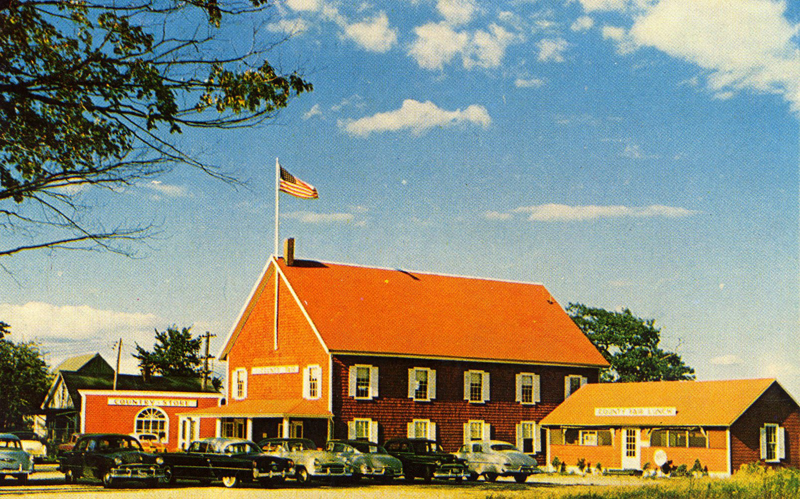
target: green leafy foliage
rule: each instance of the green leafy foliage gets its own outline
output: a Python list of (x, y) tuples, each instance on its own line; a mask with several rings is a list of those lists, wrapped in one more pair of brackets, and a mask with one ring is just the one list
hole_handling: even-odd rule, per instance
[(139, 366), (143, 372), (165, 376), (193, 376), (202, 374), (202, 359), (200, 353), (202, 338), (192, 338), (191, 328), (184, 327), (179, 331), (176, 326), (172, 326), (162, 333), (155, 329), (155, 338), (156, 342), (152, 352), (147, 350), (136, 344), (136, 353), (132, 355), (139, 360)]
[[(14, 343), (6, 339), (0, 339), (0, 428), (10, 429), (23, 427), (24, 416), (37, 411), (48, 391), (52, 378), (47, 365), (37, 344), (32, 342), (20, 343)], [(5, 334), (10, 334), (10, 326), (6, 323), (0, 322), (0, 330)]]
[[(225, 19), (256, 19), (265, 9), (263, 0), (217, 2), (213, 0), (148, 0), (121, 2), (98, 0), (73, 0), (65, 3), (40, 0), (0, 0), (0, 229), (19, 235), (37, 227), (61, 234), (60, 238), (18, 247), (0, 248), (0, 257), (26, 249), (62, 246), (77, 242), (93, 242), (141, 235), (141, 228), (106, 230), (85, 226), (75, 192), (94, 186), (116, 187), (128, 185), (182, 163), (228, 180), (233, 180), (199, 159), (184, 153), (168, 138), (188, 128), (230, 128), (256, 125), (288, 105), (290, 97), (312, 90), (312, 85), (295, 73), (280, 75), (264, 56), (270, 45), (257, 39), (245, 50), (215, 39), (223, 33)], [(19, 206), (25, 202), (40, 206), (45, 215), (35, 217)]]
[(570, 303), (566, 310), (573, 320), (598, 349), (611, 365), (601, 373), (601, 382), (612, 382), (657, 381), (664, 380), (694, 380), (694, 369), (686, 365), (679, 354), (660, 348), (661, 334), (660, 329), (656, 328), (654, 319), (644, 319), (634, 316), (628, 308), (618, 312), (613, 312), (576, 303)]

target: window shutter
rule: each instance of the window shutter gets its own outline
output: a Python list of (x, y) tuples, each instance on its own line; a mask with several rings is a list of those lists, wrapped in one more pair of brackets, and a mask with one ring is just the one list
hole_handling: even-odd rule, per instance
[(464, 400), (470, 400), (470, 380), (471, 372), (469, 371), (465, 371), (464, 374)]
[(785, 427), (778, 427), (777, 430), (776, 455), (776, 459), (779, 460), (785, 459)]
[(378, 422), (376, 421), (371, 421), (370, 424), (370, 436), (369, 440), (374, 443), (378, 443)]
[(416, 369), (411, 367), (408, 371), (408, 398), (415, 399), (416, 381)]
[(303, 370), (302, 379), (303, 379), (302, 384), (302, 396), (305, 400), (310, 398), (309, 382), (311, 368), (306, 366)]
[(767, 448), (766, 427), (762, 427), (760, 430), (760, 459), (766, 459), (767, 455)]
[(580, 385), (581, 387), (588, 383), (588, 378), (586, 377), (581, 377), (580, 380)]
[(436, 370), (429, 370), (428, 374), (429, 392), (429, 399), (434, 400), (436, 397)]
[(437, 438), (437, 428), (436, 423), (430, 422), (429, 422), (428, 426), (429, 430), (429, 434), (428, 438), (435, 441)]
[(349, 366), (349, 390), (348, 395), (355, 398), (356, 392), (356, 374), (357, 370), (356, 366)]
[(538, 453), (542, 452), (542, 447), (541, 428), (539, 424), (534, 422), (533, 427), (534, 453)]
[(571, 377), (567, 376), (564, 379), (565, 386), (564, 387), (564, 398), (565, 400), (569, 397), (570, 393), (570, 378)]
[(488, 372), (484, 372), (486, 373), (482, 373), (482, 399), (484, 403), (490, 400), (490, 376)]
[(471, 440), (470, 435), (470, 427), (469, 423), (464, 423), (463, 426), (463, 442), (464, 444), (468, 444)]
[(482, 440), (485, 441), (489, 441), (491, 438), (491, 425), (487, 423), (483, 423), (483, 429)]
[(541, 375), (535, 374), (533, 376), (533, 383), (534, 398), (533, 400), (535, 404), (541, 402), (541, 390), (540, 383), (541, 385), (540, 376)]
[(370, 375), (370, 394), (371, 398), (378, 398), (378, 367), (372, 365)]
[(352, 439), (351, 440), (356, 438), (356, 423), (355, 421), (352, 421), (348, 422), (348, 439)]
[(517, 423), (516, 426), (516, 448), (522, 451), (524, 447), (524, 435), (523, 431), (524, 431), (523, 423)]
[(515, 401), (518, 402), (522, 402), (522, 374), (517, 374), (515, 375), (516, 385), (516, 390)]
[(410, 438), (414, 438), (415, 436), (415, 425), (413, 421), (408, 423), (407, 424), (407, 437)]

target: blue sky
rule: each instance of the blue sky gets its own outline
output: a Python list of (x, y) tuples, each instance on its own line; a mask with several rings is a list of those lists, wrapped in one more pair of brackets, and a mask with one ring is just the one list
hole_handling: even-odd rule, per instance
[(296, 237), (298, 257), (365, 265), (544, 283), (563, 306), (573, 301), (613, 310), (625, 307), (662, 327), (663, 347), (678, 351), (702, 379), (776, 376), (796, 397), (800, 397), (799, 131), (800, 97), (800, 10), (797, 3), (766, 0), (593, 0), (482, 2), (475, 0), (334, 1), (292, 0), (276, 3), (265, 17), (242, 21), (225, 33), (233, 41), (255, 26), (260, 37), (285, 40), (268, 54), (271, 62), (286, 71), (298, 69), (316, 88), (297, 99), (268, 126), (236, 131), (183, 133), (180, 145), (248, 181), (248, 187), (237, 189), (196, 172), (179, 170), (121, 191), (85, 194), (106, 210), (105, 223), (156, 222), (160, 232), (130, 259), (111, 254), (60, 251), (20, 254), (2, 262), (13, 275), (0, 274), (0, 319), (12, 324), (13, 338), (41, 341), (53, 366), (67, 356), (98, 351), (112, 362), (112, 344), (123, 337), (123, 367), (132, 373), (134, 342), (150, 347), (154, 330), (174, 324), (217, 334), (212, 350), (217, 351), (273, 248), (275, 157), (291, 172), (319, 189), (318, 201), (281, 197), (281, 238)]

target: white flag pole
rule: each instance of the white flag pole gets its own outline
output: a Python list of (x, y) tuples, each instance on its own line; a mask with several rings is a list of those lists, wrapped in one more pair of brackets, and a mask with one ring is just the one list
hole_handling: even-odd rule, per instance
[(279, 255), (279, 193), (280, 171), (280, 167), (279, 162), (276, 156), (275, 171), (275, 229), (274, 252), (274, 256), (277, 258)]

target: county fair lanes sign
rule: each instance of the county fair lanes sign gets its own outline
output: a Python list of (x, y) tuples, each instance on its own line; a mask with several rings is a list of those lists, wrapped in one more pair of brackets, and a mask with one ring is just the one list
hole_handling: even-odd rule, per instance
[(595, 407), (595, 416), (621, 416), (625, 417), (646, 416), (676, 416), (677, 412), (676, 407)]
[(198, 406), (198, 401), (195, 399), (167, 399), (145, 398), (134, 398), (130, 397), (122, 398), (115, 397), (108, 399), (108, 406), (137, 406), (144, 407), (148, 406), (171, 407), (175, 407), (194, 408)]

